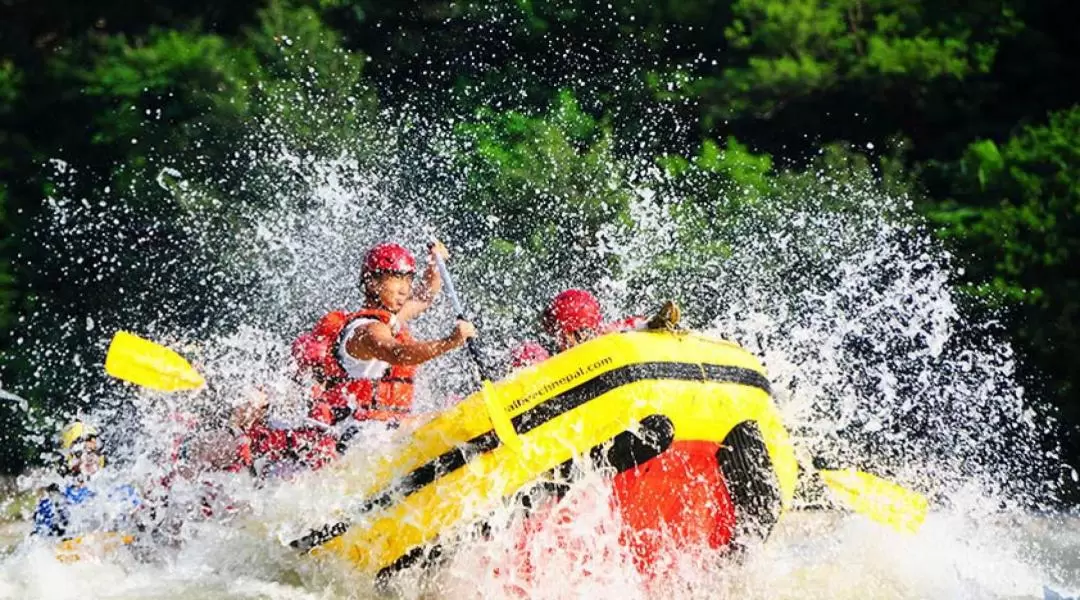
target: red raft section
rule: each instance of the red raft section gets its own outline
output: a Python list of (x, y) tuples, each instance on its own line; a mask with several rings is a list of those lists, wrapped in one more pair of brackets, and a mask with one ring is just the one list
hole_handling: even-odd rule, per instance
[[(722, 549), (732, 542), (736, 523), (736, 510), (718, 459), (722, 444), (702, 441), (676, 441), (656, 457), (616, 474), (611, 483), (611, 509), (618, 519), (620, 544), (628, 553), (638, 571), (647, 578), (661, 575), (679, 554), (690, 548)], [(534, 509), (515, 545), (518, 553), (509, 581), (531, 582), (536, 560), (545, 560), (553, 550), (549, 545), (556, 539), (561, 553), (572, 555), (571, 562), (580, 564), (587, 577), (598, 557), (591, 554), (590, 544), (574, 539), (571, 525), (579, 511), (592, 511), (596, 508), (589, 500), (579, 498), (560, 500), (553, 499)], [(545, 536), (539, 554), (531, 546), (536, 536)]]
[(667, 563), (667, 558), (685, 548), (723, 548), (732, 541), (736, 520), (735, 508), (723, 476), (717, 456), (721, 447), (719, 443), (696, 441), (676, 441), (666, 451), (640, 465), (617, 474), (612, 482), (615, 508), (622, 521), (621, 543), (629, 550), (639, 571), (647, 575), (656, 567)]
[[(755, 423), (748, 421), (735, 426), (722, 442), (675, 440), (670, 422), (665, 419), (645, 419), (642, 423), (645, 438), (625, 432), (591, 454), (595, 464), (605, 464), (616, 468), (609, 494), (596, 496), (551, 497), (531, 509), (515, 546), (516, 555), (507, 580), (520, 583), (532, 581), (535, 570), (557, 553), (563, 556), (556, 564), (579, 564), (582, 576), (603, 575), (597, 572), (610, 558), (610, 548), (597, 548), (582, 536), (617, 534), (624, 555), (647, 581), (667, 573), (687, 551), (694, 553), (706, 548), (722, 551), (732, 550), (737, 558), (748, 540), (767, 538), (781, 513), (781, 501), (777, 482), (767, 448)], [(618, 531), (584, 531), (573, 526), (581, 516), (595, 514), (595, 501), (608, 502)]]

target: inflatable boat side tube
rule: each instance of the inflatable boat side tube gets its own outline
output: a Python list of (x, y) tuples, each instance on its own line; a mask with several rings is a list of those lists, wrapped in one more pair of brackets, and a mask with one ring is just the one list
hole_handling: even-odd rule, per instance
[[(748, 385), (770, 393), (769, 381), (761, 374), (749, 368), (677, 362), (649, 362), (623, 366), (601, 374), (545, 401), (510, 419), (516, 434), (524, 434), (567, 412), (584, 405), (591, 400), (625, 385), (648, 380), (703, 381)], [(355, 513), (358, 517), (377, 509), (388, 507), (401, 498), (409, 496), (446, 475), (461, 468), (475, 455), (493, 451), (501, 445), (496, 432), (492, 429), (428, 461), (361, 505)], [(331, 540), (347, 531), (350, 523), (344, 521), (311, 530), (307, 535), (290, 543), (291, 547), (300, 551), (308, 551)]]

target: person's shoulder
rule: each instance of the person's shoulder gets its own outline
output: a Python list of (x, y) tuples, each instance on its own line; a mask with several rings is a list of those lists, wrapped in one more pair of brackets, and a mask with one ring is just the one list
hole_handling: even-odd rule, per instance
[(313, 330), (318, 333), (322, 330), (328, 327), (332, 327), (340, 325), (348, 321), (352, 312), (342, 309), (338, 309), (325, 312), (316, 322)]
[(372, 317), (362, 317), (354, 320), (354, 327), (353, 331), (357, 333), (361, 332), (365, 333), (388, 332), (392, 333), (393, 329), (392, 325), (376, 318)]
[(537, 342), (533, 341), (527, 341), (514, 348), (511, 352), (511, 368), (515, 369), (536, 364), (545, 360), (551, 356), (547, 349)]

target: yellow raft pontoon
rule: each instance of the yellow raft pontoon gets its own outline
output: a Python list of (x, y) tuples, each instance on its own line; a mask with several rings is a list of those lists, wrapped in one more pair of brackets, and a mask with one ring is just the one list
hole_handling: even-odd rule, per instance
[[(299, 551), (340, 556), (364, 571), (383, 577), (425, 561), (451, 533), (482, 522), (505, 502), (544, 479), (569, 472), (568, 465), (589, 460), (622, 473), (648, 463), (681, 442), (715, 442), (716, 459), (740, 525), (737, 535), (767, 536), (780, 515), (791, 506), (799, 470), (789, 438), (771, 398), (769, 382), (759, 360), (737, 344), (696, 334), (660, 330), (614, 333), (589, 341), (482, 389), (416, 429), (408, 446), (386, 460), (378, 469), (364, 502), (344, 521), (326, 525), (291, 543)], [(753, 520), (755, 528), (740, 527)]]

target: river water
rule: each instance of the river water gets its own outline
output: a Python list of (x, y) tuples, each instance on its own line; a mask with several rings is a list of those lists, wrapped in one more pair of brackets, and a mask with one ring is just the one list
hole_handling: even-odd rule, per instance
[[(528, 597), (557, 598), (606, 597), (655, 597), (806, 599), (847, 598), (1053, 598), (1053, 592), (1066, 597), (1080, 595), (1080, 519), (1049, 515), (1021, 515), (976, 521), (958, 516), (932, 514), (921, 534), (903, 538), (857, 517), (829, 511), (803, 511), (790, 514), (782, 520), (768, 542), (739, 567), (715, 566), (713, 572), (688, 574), (671, 590), (646, 596), (630, 577), (624, 582), (567, 575), (528, 590)], [(320, 599), (369, 597), (362, 582), (354, 584), (346, 577), (305, 581), (294, 572), (298, 567), (272, 552), (265, 553), (243, 544), (274, 544), (274, 540), (231, 540), (231, 552), (244, 560), (228, 559), (198, 543), (204, 555), (180, 552), (164, 564), (143, 564), (122, 556), (110, 562), (60, 565), (43, 548), (12, 549), (27, 529), (22, 525), (6, 525), (0, 538), (9, 554), (0, 565), (0, 598), (84, 599), (91, 598), (142, 599)], [(438, 589), (404, 590), (403, 597), (478, 598), (511, 597), (501, 584), (472, 572), (470, 587), (463, 589), (460, 574)]]

